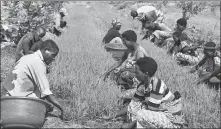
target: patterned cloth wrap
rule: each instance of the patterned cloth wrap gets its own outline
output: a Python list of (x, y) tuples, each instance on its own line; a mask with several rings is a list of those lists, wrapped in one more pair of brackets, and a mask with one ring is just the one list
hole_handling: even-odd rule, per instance
[(163, 107), (169, 110), (164, 112), (160, 111), (153, 111), (145, 109), (140, 101), (136, 102), (132, 100), (128, 107), (128, 114), (127, 114), (130, 121), (132, 121), (137, 120), (137, 128), (146, 128), (150, 127), (159, 128), (180, 128), (183, 124), (184, 126), (185, 122), (183, 118), (183, 114), (182, 113), (178, 114), (175, 113), (181, 112), (182, 108), (182, 106), (181, 99), (178, 99), (178, 100), (170, 102), (166, 104), (162, 104), (162, 108)]
[(161, 45), (163, 48), (167, 50), (171, 48), (174, 43), (175, 43), (172, 37), (171, 38), (165, 39)]
[(140, 82), (135, 76), (133, 79), (133, 84), (132, 89), (129, 89), (125, 91), (122, 91), (120, 95), (118, 96), (121, 98), (132, 99), (132, 98), (136, 91), (137, 86), (141, 83)]
[[(198, 71), (198, 76), (201, 77), (202, 77), (212, 72), (216, 69), (220, 68), (220, 58), (218, 55), (213, 58), (208, 58), (202, 66)], [(221, 73), (220, 73), (214, 77), (213, 78), (214, 81), (220, 83), (221, 77)]]
[[(180, 61), (188, 62), (188, 64), (193, 65), (197, 64), (200, 60), (200, 57), (198, 52), (196, 51), (189, 51), (185, 53), (181, 52), (175, 53), (174, 54), (173, 56), (177, 59), (175, 60)], [(188, 41), (182, 41), (180, 45), (181, 48), (189, 47), (193, 46), (189, 43), (186, 42)]]
[[(177, 23), (175, 22), (172, 24), (173, 28), (172, 26), (173, 30), (169, 33), (172, 34), (167, 38), (165, 39), (161, 45), (162, 47), (166, 49), (166, 50), (171, 48), (174, 44), (175, 43), (172, 36), (174, 32), (180, 31), (178, 30), (177, 29)], [(188, 29), (184, 29), (186, 30), (182, 31), (182, 35), (186, 35), (188, 40), (189, 41), (190, 41), (189, 37), (191, 37), (190, 33), (189, 33)]]
[[(132, 81), (135, 76), (135, 73), (133, 73), (129, 71), (125, 71), (121, 73), (120, 74), (118, 78), (118, 82), (121, 84), (127, 84), (131, 86), (133, 85)], [(118, 73), (120, 69), (127, 68), (135, 68), (135, 61), (132, 60), (132, 59), (129, 59), (125, 60), (123, 64), (113, 72)]]

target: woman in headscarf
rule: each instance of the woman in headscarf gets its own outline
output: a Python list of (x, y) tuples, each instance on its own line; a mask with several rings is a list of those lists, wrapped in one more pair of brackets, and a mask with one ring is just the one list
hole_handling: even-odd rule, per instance
[(113, 19), (111, 24), (112, 24), (113, 27), (110, 29), (109, 29), (107, 33), (104, 37), (102, 41), (105, 45), (106, 44), (113, 42), (113, 40), (117, 40), (118, 42), (122, 43), (122, 40), (120, 39), (121, 35), (119, 31), (121, 28), (121, 23), (119, 19), (118, 18), (114, 18), (116, 19)]
[(134, 63), (139, 59), (147, 56), (147, 54), (144, 48), (140, 46), (137, 42), (137, 37), (136, 33), (132, 30), (128, 30), (122, 33), (122, 39), (124, 44), (127, 48), (127, 49), (123, 55), (121, 60), (112, 66), (104, 75), (105, 75), (104, 80), (106, 79), (109, 74), (113, 71), (118, 75), (117, 81), (119, 85), (129, 86), (130, 89), (133, 84), (133, 79), (135, 75), (135, 70)]

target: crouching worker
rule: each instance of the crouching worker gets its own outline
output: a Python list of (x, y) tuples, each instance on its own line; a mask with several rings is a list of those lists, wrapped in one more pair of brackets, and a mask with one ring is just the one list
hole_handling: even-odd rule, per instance
[(44, 37), (46, 33), (46, 29), (42, 27), (37, 27), (35, 30), (35, 31), (25, 34), (20, 40), (17, 46), (16, 51), (16, 62), (24, 55), (31, 54), (35, 52), (31, 50), (31, 48), (34, 44), (38, 42), (42, 42), (42, 38)]
[(187, 20), (183, 18), (181, 18), (177, 20), (175, 24), (175, 28), (174, 26), (173, 31), (171, 34), (171, 37), (166, 39), (166, 41), (165, 39), (162, 45), (161, 43), (161, 47), (165, 47), (165, 49), (172, 48), (170, 47), (174, 45), (174, 40), (172, 35), (174, 35), (172, 34), (176, 32), (180, 33), (180, 35), (184, 33), (185, 34), (187, 34), (185, 31), (187, 27)]
[[(150, 37), (150, 40), (155, 44), (159, 46), (162, 44), (165, 39), (172, 37), (172, 29), (171, 29), (168, 27), (163, 23), (155, 23), (151, 22), (150, 24), (146, 24), (146, 26), (144, 27), (146, 27), (148, 31), (145, 33), (147, 33), (142, 39), (142, 40), (146, 38)], [(151, 35), (148, 35), (149, 34)]]
[(154, 75), (157, 70), (158, 67), (156, 62), (153, 58), (149, 57), (145, 57), (137, 60), (136, 64), (136, 77), (140, 82), (140, 83), (137, 88), (132, 100), (128, 106), (124, 109), (120, 111), (113, 116), (109, 117), (105, 117), (103, 118), (109, 120), (127, 114), (131, 123), (124, 125), (124, 128), (174, 128), (183, 126), (185, 123), (184, 118), (183, 120), (182, 109), (181, 96), (178, 91), (173, 94), (162, 80), (155, 77)]
[(164, 22), (164, 15), (162, 11), (156, 9), (155, 7), (151, 6), (143, 6), (137, 9), (138, 10), (133, 10), (131, 11), (131, 15), (133, 18), (133, 19), (137, 17), (137, 18), (142, 24), (142, 28), (141, 28), (142, 30), (146, 28), (144, 26), (147, 22), (147, 24), (151, 22), (157, 23), (161, 23)]
[(121, 85), (128, 87), (128, 88), (132, 86), (133, 84), (133, 79), (135, 75), (134, 70), (134, 63), (140, 58), (148, 56), (145, 50), (145, 49), (138, 44), (136, 43), (137, 39), (137, 37), (136, 33), (132, 30), (126, 30), (122, 35), (122, 39), (124, 44), (127, 48), (127, 49), (122, 57), (122, 59), (111, 67), (104, 75), (104, 80), (108, 77), (111, 72), (114, 71), (117, 75), (117, 82), (120, 86)]
[(67, 23), (68, 22), (64, 21), (64, 17), (68, 15), (68, 14), (65, 8), (62, 8), (60, 9), (58, 14), (56, 14), (54, 20), (55, 18), (53, 30), (53, 34), (54, 34), (59, 37), (63, 31), (63, 28), (66, 27)]
[[(61, 113), (61, 114), (60, 118), (65, 120), (64, 117), (65, 113), (64, 109), (59, 102), (58, 102), (50, 89), (49, 81), (48, 80), (46, 74), (46, 66), (51, 64), (53, 62), (59, 51), (59, 49), (55, 42), (51, 40), (46, 40), (41, 46), (40, 50), (38, 50), (32, 54), (27, 55), (22, 57), (21, 58), (18, 62), (16, 62), (15, 66), (9, 73), (7, 77), (4, 81), (1, 86), (1, 96), (11, 96), (28, 97), (32, 97), (40, 99), (45, 99), (51, 103), (59, 109), (60, 109)], [(53, 107), (51, 107), (51, 110), (53, 110)]]
[[(204, 45), (204, 56), (202, 60), (200, 60), (198, 64), (193, 67), (190, 71), (192, 73), (193, 73), (198, 70), (198, 74), (201, 79), (204, 80), (203, 78), (206, 76), (207, 76), (211, 77), (209, 76), (213, 75), (212, 72), (216, 71), (215, 74), (220, 68), (220, 55), (218, 55), (218, 51), (216, 51), (216, 44), (213, 42), (209, 42)], [(215, 84), (217, 83), (220, 84), (220, 74), (216, 75), (218, 76), (215, 76), (209, 80), (210, 83)], [(212, 75), (208, 75), (210, 74), (211, 74)]]
[(173, 32), (173, 39), (175, 43), (173, 45), (169, 50), (168, 52), (169, 54), (173, 54), (173, 55), (179, 64), (186, 65), (194, 65), (198, 63), (200, 59), (199, 53), (195, 50), (202, 47), (196, 45), (192, 45), (188, 40), (187, 35), (184, 34), (179, 32), (175, 32), (174, 34)]

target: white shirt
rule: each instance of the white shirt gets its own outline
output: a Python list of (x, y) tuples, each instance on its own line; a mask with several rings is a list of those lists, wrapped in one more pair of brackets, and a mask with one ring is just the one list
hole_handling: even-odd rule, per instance
[[(139, 18), (140, 20), (144, 18), (146, 14), (147, 14), (152, 11), (154, 11), (156, 13), (157, 19), (153, 22), (156, 23), (161, 22), (162, 18), (163, 20), (164, 15), (162, 11), (156, 9), (155, 7), (151, 6), (143, 6), (137, 9), (138, 16), (138, 20)], [(158, 21), (159, 20), (161, 21)]]
[(47, 78), (46, 75), (46, 64), (44, 63), (42, 54), (40, 50), (39, 50), (35, 52), (35, 53), (23, 56), (18, 62), (17, 60), (15, 67), (11, 70), (9, 74), (5, 80), (2, 85), (7, 91), (11, 96), (18, 96), (29, 97), (42, 98), (48, 95), (53, 94), (50, 89), (49, 83)]

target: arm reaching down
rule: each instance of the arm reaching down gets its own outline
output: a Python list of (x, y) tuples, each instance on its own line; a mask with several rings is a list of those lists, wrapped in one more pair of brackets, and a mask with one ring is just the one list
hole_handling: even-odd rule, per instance
[(220, 67), (218, 68), (214, 71), (202, 77), (197, 83), (198, 84), (202, 82), (206, 81), (215, 76), (219, 74), (220, 72)]
[(60, 103), (57, 101), (55, 97), (51, 94), (51, 95), (44, 96), (46, 97), (44, 98), (58, 108), (61, 112), (61, 118), (63, 121), (64, 117), (64, 110)]
[(120, 67), (123, 62), (121, 61), (122, 62), (117, 62), (110, 67), (108, 71), (104, 73), (104, 82), (109, 75), (110, 73), (111, 72), (117, 68)]
[(105, 73), (104, 74), (104, 80), (103, 78), (104, 82), (110, 73), (111, 72), (122, 65), (123, 63), (127, 58), (128, 52), (127, 51), (125, 52), (124, 53), (121, 60), (119, 61), (121, 62), (117, 62), (109, 68), (109, 70)]
[(201, 67), (205, 62), (207, 58), (205, 55), (202, 60), (198, 61), (200, 62), (192, 68), (191, 67), (190, 73), (194, 73), (195, 71), (199, 69), (199, 67)]

